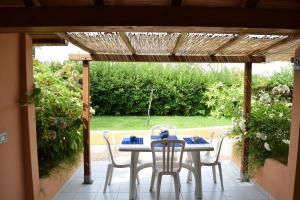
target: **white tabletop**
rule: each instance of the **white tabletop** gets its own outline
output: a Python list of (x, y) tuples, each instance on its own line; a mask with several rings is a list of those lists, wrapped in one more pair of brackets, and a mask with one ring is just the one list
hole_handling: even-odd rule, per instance
[[(146, 136), (145, 135), (143, 136), (135, 136), (138, 137), (143, 137), (143, 144), (122, 144), (118, 145), (118, 150), (121, 151), (125, 151), (130, 152), (134, 151), (143, 152), (151, 152), (151, 137), (150, 135)], [(215, 148), (211, 145), (213, 144), (187, 144), (186, 142), (184, 151), (213, 151), (214, 149)], [(177, 138), (181, 140), (183, 140), (184, 137), (190, 137), (192, 136), (183, 135), (177, 135)], [(124, 138), (127, 137), (131, 137), (129, 136), (125, 136)]]

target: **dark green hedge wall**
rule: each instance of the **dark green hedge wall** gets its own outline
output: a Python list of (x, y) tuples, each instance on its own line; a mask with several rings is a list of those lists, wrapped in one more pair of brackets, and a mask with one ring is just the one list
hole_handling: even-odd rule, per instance
[(92, 105), (98, 115), (147, 115), (148, 102), (151, 89), (154, 89), (151, 113), (153, 115), (205, 115), (209, 113), (208, 108), (205, 103), (204, 93), (206, 90), (205, 79), (200, 68), (185, 64), (178, 64), (166, 67), (166, 65), (162, 64), (132, 63), (116, 63), (94, 62), (91, 66), (91, 95)]

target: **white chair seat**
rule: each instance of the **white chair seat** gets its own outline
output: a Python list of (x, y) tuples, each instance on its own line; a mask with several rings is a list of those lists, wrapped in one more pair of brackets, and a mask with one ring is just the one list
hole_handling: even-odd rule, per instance
[(201, 157), (201, 164), (204, 165), (210, 165), (211, 164), (212, 165), (216, 163), (216, 156), (212, 156), (208, 155), (208, 156)]
[[(119, 166), (119, 168), (121, 168), (120, 166), (124, 166), (124, 168), (126, 167), (130, 167), (131, 163), (131, 160), (125, 157), (116, 157), (118, 158), (114, 158), (114, 161), (117, 166)], [(139, 158), (138, 163), (139, 164), (143, 163), (142, 162)]]

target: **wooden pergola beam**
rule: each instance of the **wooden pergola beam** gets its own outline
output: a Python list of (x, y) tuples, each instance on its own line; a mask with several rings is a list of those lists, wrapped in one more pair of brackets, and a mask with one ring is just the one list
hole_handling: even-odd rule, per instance
[[(146, 29), (151, 29), (155, 32), (159, 31), (158, 27), (171, 29), (173, 26), (173, 30), (177, 27), (186, 28), (191, 27), (202, 28), (202, 30), (216, 28), (221, 31), (226, 29), (231, 28), (240, 32), (247, 32), (247, 29), (254, 29), (257, 34), (265, 31), (266, 28), (270, 34), (271, 29), (283, 32), (300, 32), (300, 20), (298, 20), (298, 13), (285, 9), (257, 9), (226, 7), (199, 7), (177, 6), (134, 6), (130, 7), (110, 6), (89, 6), (85, 7), (18, 7), (0, 8), (0, 18), (10, 20), (0, 20), (0, 32), (56, 32), (85, 31), (91, 31), (116, 28), (114, 29), (125, 28), (134, 30), (134, 27), (140, 27)], [(80, 13), (80, 15), (74, 15), (74, 13)]]
[(181, 6), (182, 2), (182, 0), (172, 0), (172, 6)]
[(177, 38), (176, 43), (173, 49), (171, 54), (174, 55), (175, 55), (180, 46), (184, 43), (184, 39), (188, 36), (188, 33), (181, 33)]
[(285, 38), (269, 46), (264, 47), (266, 48), (258, 49), (256, 50), (251, 52), (251, 53), (248, 54), (250, 55), (263, 55), (265, 54), (270, 50), (279, 46), (287, 44), (296, 40), (300, 39), (300, 37), (298, 36), (294, 37), (290, 36), (290, 37)]
[(32, 7), (40, 7), (41, 5), (40, 1), (38, 0), (23, 0), (23, 1), (25, 5), (25, 6)]
[(247, 62), (258, 63), (266, 62), (265, 56), (185, 56), (163, 55), (109, 55), (97, 54), (93, 55), (87, 54), (69, 54), (69, 60), (78, 61), (84, 61), (82, 60), (91, 61), (104, 61), (127, 62), (175, 62), (198, 63), (243, 63)]
[(132, 55), (136, 54), (136, 52), (129, 39), (125, 33), (123, 32), (119, 32), (120, 36), (122, 40), (125, 44), (128, 49), (131, 53)]
[(215, 55), (229, 47), (235, 44), (240, 40), (241, 40), (246, 37), (247, 37), (247, 34), (241, 34), (231, 39), (227, 42), (219, 47), (213, 52), (212, 56)]
[(35, 38), (37, 39), (32, 39), (32, 42), (34, 46), (68, 46), (68, 41), (64, 39), (48, 38)]
[(104, 0), (93, 0), (95, 6), (104, 6)]
[(92, 49), (86, 46), (75, 39), (67, 34), (68, 33), (57, 33), (57, 35), (61, 38), (69, 41), (83, 50), (87, 52), (92, 54), (96, 54), (96, 52)]
[(253, 8), (257, 7), (257, 6), (260, 1), (261, 0), (243, 0), (241, 6), (241, 7), (248, 8)]

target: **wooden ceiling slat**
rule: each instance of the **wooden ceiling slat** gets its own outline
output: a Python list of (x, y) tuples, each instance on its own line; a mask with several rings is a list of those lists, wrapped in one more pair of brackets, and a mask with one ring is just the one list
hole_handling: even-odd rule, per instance
[(25, 5), (25, 6), (32, 7), (40, 7), (41, 5), (40, 1), (38, 0), (23, 0), (23, 1)]
[(186, 56), (164, 55), (106, 55), (96, 54), (92, 55), (88, 54), (70, 54), (69, 57), (70, 60), (83, 61), (81, 60), (98, 61), (104, 61), (127, 62), (176, 62), (199, 63), (204, 63), (202, 62), (209, 63), (244, 63), (248, 62), (257, 63), (261, 63), (266, 61), (266, 56)]
[(182, 2), (182, 0), (172, 0), (172, 6), (181, 6)]
[(226, 43), (215, 50), (215, 52), (211, 55), (215, 55), (222, 51), (238, 42), (238, 41), (243, 39), (243, 38), (247, 37), (247, 34), (242, 34), (240, 35), (239, 35), (231, 39)]
[(174, 55), (175, 55), (177, 51), (184, 42), (185, 39), (188, 34), (189, 33), (181, 33), (178, 37), (175, 45), (171, 54)]
[(257, 7), (257, 6), (260, 1), (261, 0), (242, 0), (242, 4), (241, 7), (248, 8), (253, 8)]
[(272, 45), (259, 49), (256, 50), (248, 54), (251, 55), (263, 55), (269, 51), (269, 50), (279, 46), (284, 45), (288, 43), (292, 42), (298, 39), (300, 39), (300, 37), (289, 37), (285, 38), (277, 42)]
[(136, 54), (136, 52), (129, 39), (125, 33), (123, 32), (121, 32), (119, 33), (121, 38), (126, 45), (128, 49), (131, 53), (132, 54)]
[(99, 6), (103, 6), (104, 4), (104, 0), (92, 0), (94, 1), (94, 5)]
[(89, 52), (87, 53), (96, 54), (96, 52), (92, 49), (89, 48), (83, 44), (76, 40), (72, 37), (70, 36), (66, 33), (57, 33), (57, 34), (60, 38), (65, 39), (69, 41), (83, 50)]

